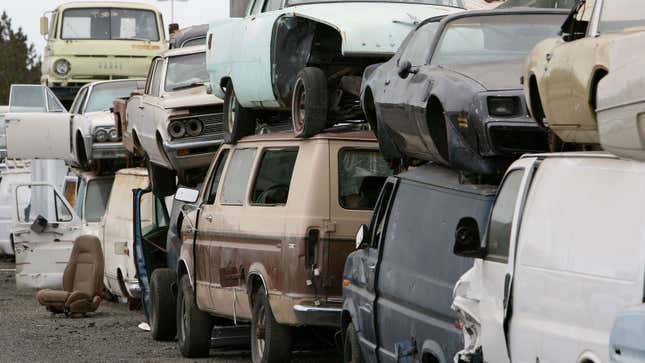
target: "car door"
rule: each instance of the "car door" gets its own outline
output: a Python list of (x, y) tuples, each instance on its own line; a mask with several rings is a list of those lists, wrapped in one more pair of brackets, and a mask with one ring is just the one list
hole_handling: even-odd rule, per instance
[(536, 158), (526, 158), (519, 161), (507, 172), (502, 183), (490, 214), (487, 231), (485, 236), (486, 256), (482, 259), (475, 260), (473, 271), (473, 286), (474, 296), (469, 297), (479, 301), (479, 306), (481, 321), (481, 340), (485, 360), (489, 362), (510, 362), (507, 345), (508, 321), (508, 315), (511, 299), (513, 276), (515, 264), (515, 250), (524, 202), (537, 160)]
[(390, 209), (398, 182), (397, 178), (390, 178), (384, 185), (380, 194), (371, 219), (369, 229), (368, 245), (360, 251), (359, 264), (359, 280), (362, 286), (356, 290), (359, 294), (355, 297), (357, 308), (357, 315), (354, 320), (358, 322), (359, 326), (357, 326), (361, 350), (367, 361), (376, 361), (378, 344), (375, 309), (376, 299), (376, 288), (378, 272), (378, 266), (381, 244)]
[(274, 0), (252, 0), (246, 16), (241, 24), (243, 31), (241, 42), (234, 47), (235, 59), (240, 60), (232, 64), (232, 76), (237, 98), (244, 106), (262, 107), (262, 103), (275, 102), (275, 96), (273, 91), (271, 73), (271, 51), (273, 28), (277, 18), (283, 14)]
[(52, 184), (41, 182), (16, 185), (16, 193), (17, 199), (15, 221), (12, 231), (15, 246), (16, 268), (16, 284), (18, 288), (47, 288), (60, 289), (62, 285), (62, 276), (70, 255), (74, 240), (80, 233), (81, 221), (69, 203), (56, 189)]
[(165, 62), (164, 58), (159, 57), (155, 59), (152, 68), (152, 73), (143, 95), (141, 97), (140, 102), (133, 111), (138, 114), (136, 118), (136, 124), (132, 127), (136, 127), (139, 139), (145, 151), (152, 160), (159, 162), (158, 157), (161, 156), (154, 152), (157, 150), (156, 137), (156, 132), (157, 120), (159, 109), (158, 103), (162, 84), (162, 79), (164, 75)]
[(7, 148), (7, 154), (9, 158), (29, 159), (59, 159), (68, 160), (70, 156), (71, 142), (70, 134), (71, 126), (71, 116), (48, 87), (38, 85), (12, 85), (10, 90), (9, 111), (5, 116)]

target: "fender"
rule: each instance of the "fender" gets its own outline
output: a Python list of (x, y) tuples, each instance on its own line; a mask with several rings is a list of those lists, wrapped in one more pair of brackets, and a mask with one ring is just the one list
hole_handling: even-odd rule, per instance
[(438, 363), (448, 363), (445, 359), (445, 355), (441, 347), (434, 341), (427, 340), (422, 343), (421, 350), (421, 357), (423, 357), (426, 353), (431, 355), (438, 360)]

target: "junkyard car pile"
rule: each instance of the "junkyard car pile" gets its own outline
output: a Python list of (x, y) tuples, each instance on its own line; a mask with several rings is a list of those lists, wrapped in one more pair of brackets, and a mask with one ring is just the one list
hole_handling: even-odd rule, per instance
[[(69, 113), (47, 86), (14, 85), (5, 122), (8, 158), (62, 159), (75, 168), (63, 181), (24, 183), (14, 161), (4, 169), (0, 196), (16, 205), (9, 239), (0, 236), (0, 250), (15, 251), (19, 286), (61, 289), (40, 291), (37, 299), (52, 312), (81, 313), (97, 309), (101, 300), (94, 282), (85, 290), (63, 263), (94, 265), (90, 278), (102, 280), (106, 296), (142, 306), (154, 340), (176, 340), (182, 356), (206, 357), (212, 347), (250, 344), (252, 362), (285, 362), (309, 334), (336, 344), (346, 362), (606, 362), (645, 361), (643, 298), (645, 282), (644, 204), (645, 167), (644, 118), (645, 63), (639, 53), (645, 41), (645, 5), (626, 0), (508, 1), (497, 9), (464, 11), (486, 4), (464, 0), (370, 1), (251, 0), (245, 15), (173, 32), (170, 51), (159, 48), (150, 63), (147, 78), (95, 79), (80, 88)], [(154, 19), (105, 4), (96, 10), (57, 10), (49, 32), (53, 42), (83, 24), (67, 17)], [(142, 40), (133, 34), (103, 39), (153, 42), (163, 37), (149, 33)], [(55, 60), (55, 73), (65, 76), (64, 62)]]

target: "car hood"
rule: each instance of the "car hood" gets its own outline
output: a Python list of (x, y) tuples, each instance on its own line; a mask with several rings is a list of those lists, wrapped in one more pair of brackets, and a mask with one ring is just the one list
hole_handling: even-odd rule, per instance
[(342, 38), (342, 53), (346, 55), (359, 54), (374, 55), (395, 53), (400, 44), (410, 31), (417, 25), (414, 24), (431, 17), (445, 15), (462, 11), (463, 9), (445, 6), (417, 4), (395, 3), (381, 3), (377, 6), (370, 2), (343, 3), (334, 3), (301, 5), (287, 8), (286, 14), (310, 19), (330, 26), (338, 31)]
[(520, 80), (522, 72), (523, 60), (518, 60), (514, 61), (506, 61), (483, 63), (479, 63), (463, 65), (458, 64), (444, 65), (439, 66), (442, 68), (459, 74), (465, 77), (469, 78), (478, 83), (485, 89), (489, 91), (521, 89), (521, 85)]
[(102, 111), (88, 112), (84, 114), (85, 118), (86, 118), (91, 129), (98, 126), (115, 126), (115, 121), (114, 114), (108, 110), (104, 110)]
[(164, 94), (161, 100), (161, 106), (165, 109), (172, 109), (190, 107), (223, 104), (223, 101), (219, 98), (213, 95), (206, 93), (205, 87), (195, 87), (188, 89)]

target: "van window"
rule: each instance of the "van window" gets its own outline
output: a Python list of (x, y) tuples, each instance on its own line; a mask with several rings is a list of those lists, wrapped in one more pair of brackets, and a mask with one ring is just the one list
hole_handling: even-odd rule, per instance
[(262, 205), (273, 205), (286, 204), (289, 192), (290, 184), (298, 152), (298, 149), (267, 150), (263, 153), (259, 168), (252, 191), (252, 203)]
[(488, 252), (487, 259), (500, 262), (507, 262), (508, 258), (511, 235), (511, 230), (514, 216), (514, 212), (520, 186), (524, 173), (524, 169), (517, 169), (510, 172), (506, 177), (500, 190), (491, 213), (486, 243)]
[(279, 10), (282, 4), (282, 0), (267, 0), (264, 5), (263, 12)]
[(86, 222), (99, 222), (105, 213), (111, 190), (114, 179), (98, 179), (96, 180), (90, 180), (87, 187), (87, 193), (85, 203), (85, 218)]
[(378, 150), (345, 148), (340, 150), (338, 163), (339, 165), (339, 202), (341, 206), (346, 209), (372, 210), (375, 205), (382, 186), (388, 176), (392, 175), (392, 172), (381, 155)]
[(150, 89), (148, 90), (150, 95), (153, 96), (158, 97), (160, 93), (161, 78), (161, 74), (163, 70), (163, 66), (164, 60), (160, 58), (158, 58), (154, 68), (154, 72), (152, 75)]
[(374, 211), (371, 223), (371, 237), (370, 248), (379, 249), (380, 240), (384, 231), (388, 209), (394, 185), (391, 183), (386, 183), (383, 188)]
[(248, 148), (235, 150), (231, 159), (224, 182), (222, 193), (220, 200), (220, 204), (227, 204), (242, 205), (243, 203), (250, 175), (257, 149), (255, 148)]
[(223, 170), (229, 153), (229, 149), (224, 149), (220, 154), (212, 177), (209, 182), (207, 189), (207, 199), (205, 204), (213, 204), (215, 201), (216, 195)]
[(68, 209), (60, 195), (56, 192), (53, 186), (49, 185), (21, 185), (16, 188), (16, 196), (25, 195), (27, 198), (18, 198), (17, 203), (18, 221), (28, 223), (35, 221), (38, 216), (42, 216), (50, 222), (68, 222), (73, 220), (73, 213)]
[(155, 227), (158, 228), (167, 227), (169, 223), (169, 217), (167, 209), (165, 203), (164, 199), (156, 197), (154, 199), (155, 202), (154, 207), (154, 219)]

